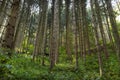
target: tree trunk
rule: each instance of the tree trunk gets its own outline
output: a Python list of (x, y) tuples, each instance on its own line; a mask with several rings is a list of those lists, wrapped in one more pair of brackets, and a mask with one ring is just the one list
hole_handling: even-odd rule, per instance
[(76, 8), (75, 4), (76, 6), (76, 1), (74, 0), (73, 1), (73, 27), (75, 27), (75, 54), (76, 64), (75, 69), (78, 69), (78, 27), (80, 26), (75, 26), (79, 23), (76, 21), (77, 16), (75, 16), (76, 12), (75, 8)]
[(104, 49), (104, 53), (106, 54), (106, 58), (108, 58), (109, 55), (107, 49), (106, 43), (106, 39), (103, 27), (102, 22), (102, 20), (100, 12), (100, 8), (98, 2), (98, 0), (95, 0), (95, 9), (96, 13), (97, 17), (96, 15), (98, 23), (98, 24), (102, 38), (103, 45)]
[[(7, 48), (8, 49), (13, 50), (13, 43), (14, 39), (15, 27), (18, 14), (19, 10), (20, 0), (13, 0), (12, 7), (11, 16), (8, 23), (6, 27), (6, 30), (3, 44), (2, 45), (3, 48)], [(10, 54), (11, 56), (11, 53)]]
[(116, 46), (116, 50), (119, 62), (120, 62), (120, 36), (119, 35), (117, 26), (114, 13), (113, 10), (111, 2), (111, 0), (105, 0), (106, 3), (109, 16), (112, 29), (113, 36), (115, 41)]
[(70, 40), (70, 35), (71, 37), (70, 32), (70, 9), (69, 11), (70, 5), (70, 0), (65, 0), (66, 8), (66, 51), (68, 58), (68, 60), (71, 60), (71, 54), (70, 43), (71, 45)]
[(101, 77), (102, 75), (102, 69), (103, 71), (102, 66), (102, 62), (100, 50), (100, 46), (98, 32), (97, 27), (99, 26), (97, 24), (95, 12), (93, 7), (94, 3), (94, 0), (92, 0), (90, 1), (92, 14), (93, 25), (95, 36), (95, 41), (97, 49), (98, 60), (99, 66), (99, 72)]
[(51, 45), (52, 49), (50, 55), (51, 53), (51, 56), (50, 59), (51, 57), (50, 62), (50, 69), (51, 69), (55, 66), (56, 58), (58, 54), (58, 49), (59, 39), (58, 35), (59, 37), (59, 0), (55, 0), (54, 11), (54, 15), (53, 28), (52, 38)]

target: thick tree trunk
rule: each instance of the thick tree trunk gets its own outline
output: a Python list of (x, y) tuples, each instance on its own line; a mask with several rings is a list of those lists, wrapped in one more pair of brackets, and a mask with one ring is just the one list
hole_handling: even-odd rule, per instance
[(8, 16), (7, 11), (8, 5), (6, 5), (10, 3), (6, 1), (8, 0), (3, 0), (0, 8), (0, 32), (2, 30), (4, 26), (3, 25), (4, 22), (7, 16)]
[(4, 40), (2, 44), (3, 49), (4, 48), (11, 49), (12, 51), (13, 47), (14, 35), (15, 31), (15, 27), (18, 14), (19, 10), (20, 0), (13, 0), (12, 7), (11, 16), (8, 23), (6, 27), (6, 30)]
[[(16, 24), (15, 35), (14, 35), (14, 46), (13, 47), (15, 49), (16, 46), (19, 43), (20, 44), (21, 41), (19, 41), (21, 39), (19, 38), (21, 33), (20, 32), (21, 32), (21, 23), (22, 23), (22, 19), (24, 15), (23, 14), (24, 11), (23, 10), (25, 9), (25, 0), (24, 0), (23, 5), (17, 20), (17, 25)], [(18, 39), (19, 38), (19, 39)]]

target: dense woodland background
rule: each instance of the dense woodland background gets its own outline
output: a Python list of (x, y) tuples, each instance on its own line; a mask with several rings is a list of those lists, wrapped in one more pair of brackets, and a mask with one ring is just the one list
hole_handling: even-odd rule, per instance
[(3, 80), (120, 80), (120, 0), (0, 0), (0, 79)]

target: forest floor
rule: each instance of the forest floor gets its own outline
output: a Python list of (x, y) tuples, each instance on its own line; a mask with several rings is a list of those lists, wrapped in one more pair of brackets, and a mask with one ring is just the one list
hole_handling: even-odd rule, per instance
[(86, 60), (85, 64), (84, 62), (80, 57), (79, 60), (79, 67), (76, 71), (75, 66), (75, 62), (74, 55), (72, 62), (68, 62), (70, 61), (66, 60), (65, 55), (60, 55), (59, 62), (51, 71), (49, 68), (49, 61), (48, 57), (45, 57), (45, 64), (46, 65), (42, 66), (39, 58), (37, 61), (32, 61), (32, 57), (30, 55), (24, 54), (15, 54), (10, 58), (5, 55), (0, 54), (0, 79), (3, 80), (120, 80), (119, 71), (119, 67), (117, 59), (115, 52), (110, 49), (109, 50), (110, 54), (109, 59), (106, 59), (104, 53), (102, 56), (103, 71), (103, 75), (101, 77), (99, 74), (99, 70), (98, 59), (96, 54), (88, 55), (86, 56)]

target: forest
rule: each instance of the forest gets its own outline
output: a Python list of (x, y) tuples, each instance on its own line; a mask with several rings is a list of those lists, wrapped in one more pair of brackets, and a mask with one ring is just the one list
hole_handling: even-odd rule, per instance
[(120, 80), (120, 0), (0, 0), (0, 80)]

